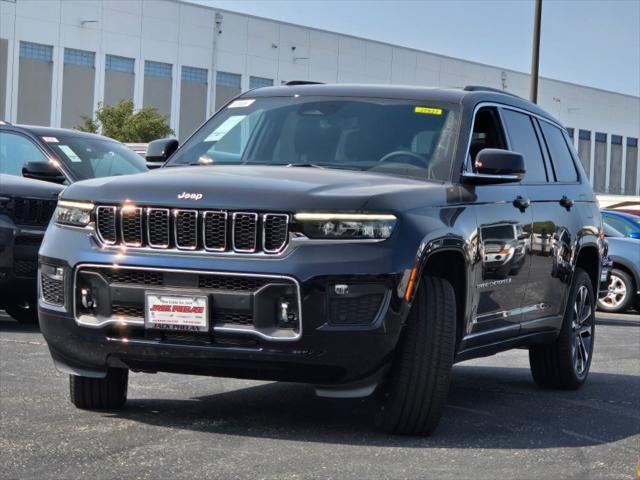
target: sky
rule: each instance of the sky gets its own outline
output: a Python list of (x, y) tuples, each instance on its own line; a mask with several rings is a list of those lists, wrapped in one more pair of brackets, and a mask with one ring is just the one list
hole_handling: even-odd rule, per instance
[[(193, 2), (220, 8), (390, 43), (524, 72), (530, 72), (534, 6), (532, 0), (265, 0), (188, 0)], [(540, 76), (640, 96), (640, 0), (543, 0), (540, 60)]]

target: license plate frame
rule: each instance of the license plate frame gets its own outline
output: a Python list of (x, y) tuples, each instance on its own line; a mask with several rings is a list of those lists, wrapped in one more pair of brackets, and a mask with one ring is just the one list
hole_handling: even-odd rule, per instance
[(210, 332), (210, 307), (209, 297), (198, 292), (173, 293), (157, 291), (146, 291), (145, 296), (145, 310), (144, 321), (145, 329), (172, 332), (195, 333)]

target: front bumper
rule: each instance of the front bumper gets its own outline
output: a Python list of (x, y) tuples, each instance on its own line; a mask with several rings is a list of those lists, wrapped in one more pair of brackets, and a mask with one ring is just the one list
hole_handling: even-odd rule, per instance
[[(306, 245), (279, 259), (259, 259), (190, 254), (170, 255), (124, 251), (118, 254), (102, 249), (87, 232), (51, 225), (40, 252), (40, 263), (64, 269), (64, 298), (60, 305), (52, 305), (40, 298), (39, 311), (41, 328), (56, 364), (62, 370), (86, 376), (104, 376), (107, 367), (123, 367), (141, 371), (157, 371), (311, 383), (318, 385), (354, 385), (374, 381), (390, 362), (408, 309), (399, 292), (399, 283), (406, 270), (393, 263), (391, 248), (383, 244)], [(165, 277), (177, 272), (187, 275), (222, 273), (229, 275), (259, 275), (289, 279), (299, 292), (300, 324), (290, 336), (270, 335), (256, 328), (226, 328), (212, 321), (211, 331), (197, 335), (182, 335), (146, 329), (143, 318), (113, 318), (107, 311), (94, 326), (84, 320), (77, 310), (79, 304), (77, 275), (89, 265), (105, 269), (134, 267), (143, 271), (161, 271)], [(383, 292), (380, 307), (367, 323), (334, 322), (331, 300), (336, 283)], [(107, 285), (100, 292), (109, 291), (108, 304), (112, 306), (116, 295), (136, 299), (147, 288)], [(230, 292), (206, 291), (215, 307)]]

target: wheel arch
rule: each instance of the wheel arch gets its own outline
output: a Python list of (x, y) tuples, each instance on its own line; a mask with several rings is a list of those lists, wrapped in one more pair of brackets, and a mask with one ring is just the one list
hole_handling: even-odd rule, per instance
[(450, 282), (454, 290), (456, 302), (456, 347), (459, 343), (465, 330), (465, 319), (468, 318), (467, 310), (471, 302), (469, 284), (470, 273), (469, 271), (470, 265), (463, 240), (450, 238), (434, 240), (423, 250), (423, 255), (418, 258), (416, 279), (413, 294), (417, 291), (424, 278), (428, 274), (445, 279)]
[(574, 272), (576, 268), (581, 268), (587, 272), (591, 280), (593, 289), (596, 295), (599, 290), (599, 282), (601, 267), (601, 263), (600, 256), (597, 245), (589, 243), (590, 244), (583, 245), (579, 250), (576, 259)]

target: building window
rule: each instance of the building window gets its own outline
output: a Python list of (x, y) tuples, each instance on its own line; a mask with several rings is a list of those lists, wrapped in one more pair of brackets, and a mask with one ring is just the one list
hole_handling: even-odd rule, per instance
[(223, 86), (241, 88), (241, 74), (236, 74), (224, 72), (217, 72), (216, 79), (216, 85)]
[(250, 83), (249, 85), (250, 89), (273, 86), (274, 82), (273, 79), (266, 78), (262, 77), (250, 76)]
[(607, 134), (600, 132), (596, 132), (595, 137), (595, 141), (597, 142), (606, 143)]
[(170, 64), (159, 62), (149, 61), (145, 61), (145, 75), (166, 78), (172, 78), (172, 65)]
[(627, 146), (630, 147), (637, 147), (638, 145), (638, 138), (628, 137), (627, 138)]
[(591, 138), (591, 132), (587, 130), (581, 130), (583, 129), (579, 130), (579, 139), (582, 140), (590, 140)]
[(39, 60), (48, 62), (52, 62), (53, 47), (46, 45), (28, 42), (20, 41), (20, 57), (26, 59)]
[(611, 138), (611, 143), (615, 145), (622, 145), (622, 136), (618, 135), (612, 135)]
[(116, 71), (133, 74), (134, 70), (135, 60), (131, 58), (123, 57), (112, 55), (106, 55), (106, 62), (105, 67), (107, 71)]
[(575, 133), (575, 132), (574, 128), (567, 127), (566, 129), (569, 136), (573, 141)]
[(194, 67), (182, 66), (181, 77), (182, 81), (189, 81), (204, 84), (208, 84), (207, 76), (208, 72), (206, 69), (198, 68)]
[(75, 49), (65, 48), (64, 51), (64, 63), (69, 64), (89, 67), (94, 69), (95, 63), (95, 53), (93, 52)]

